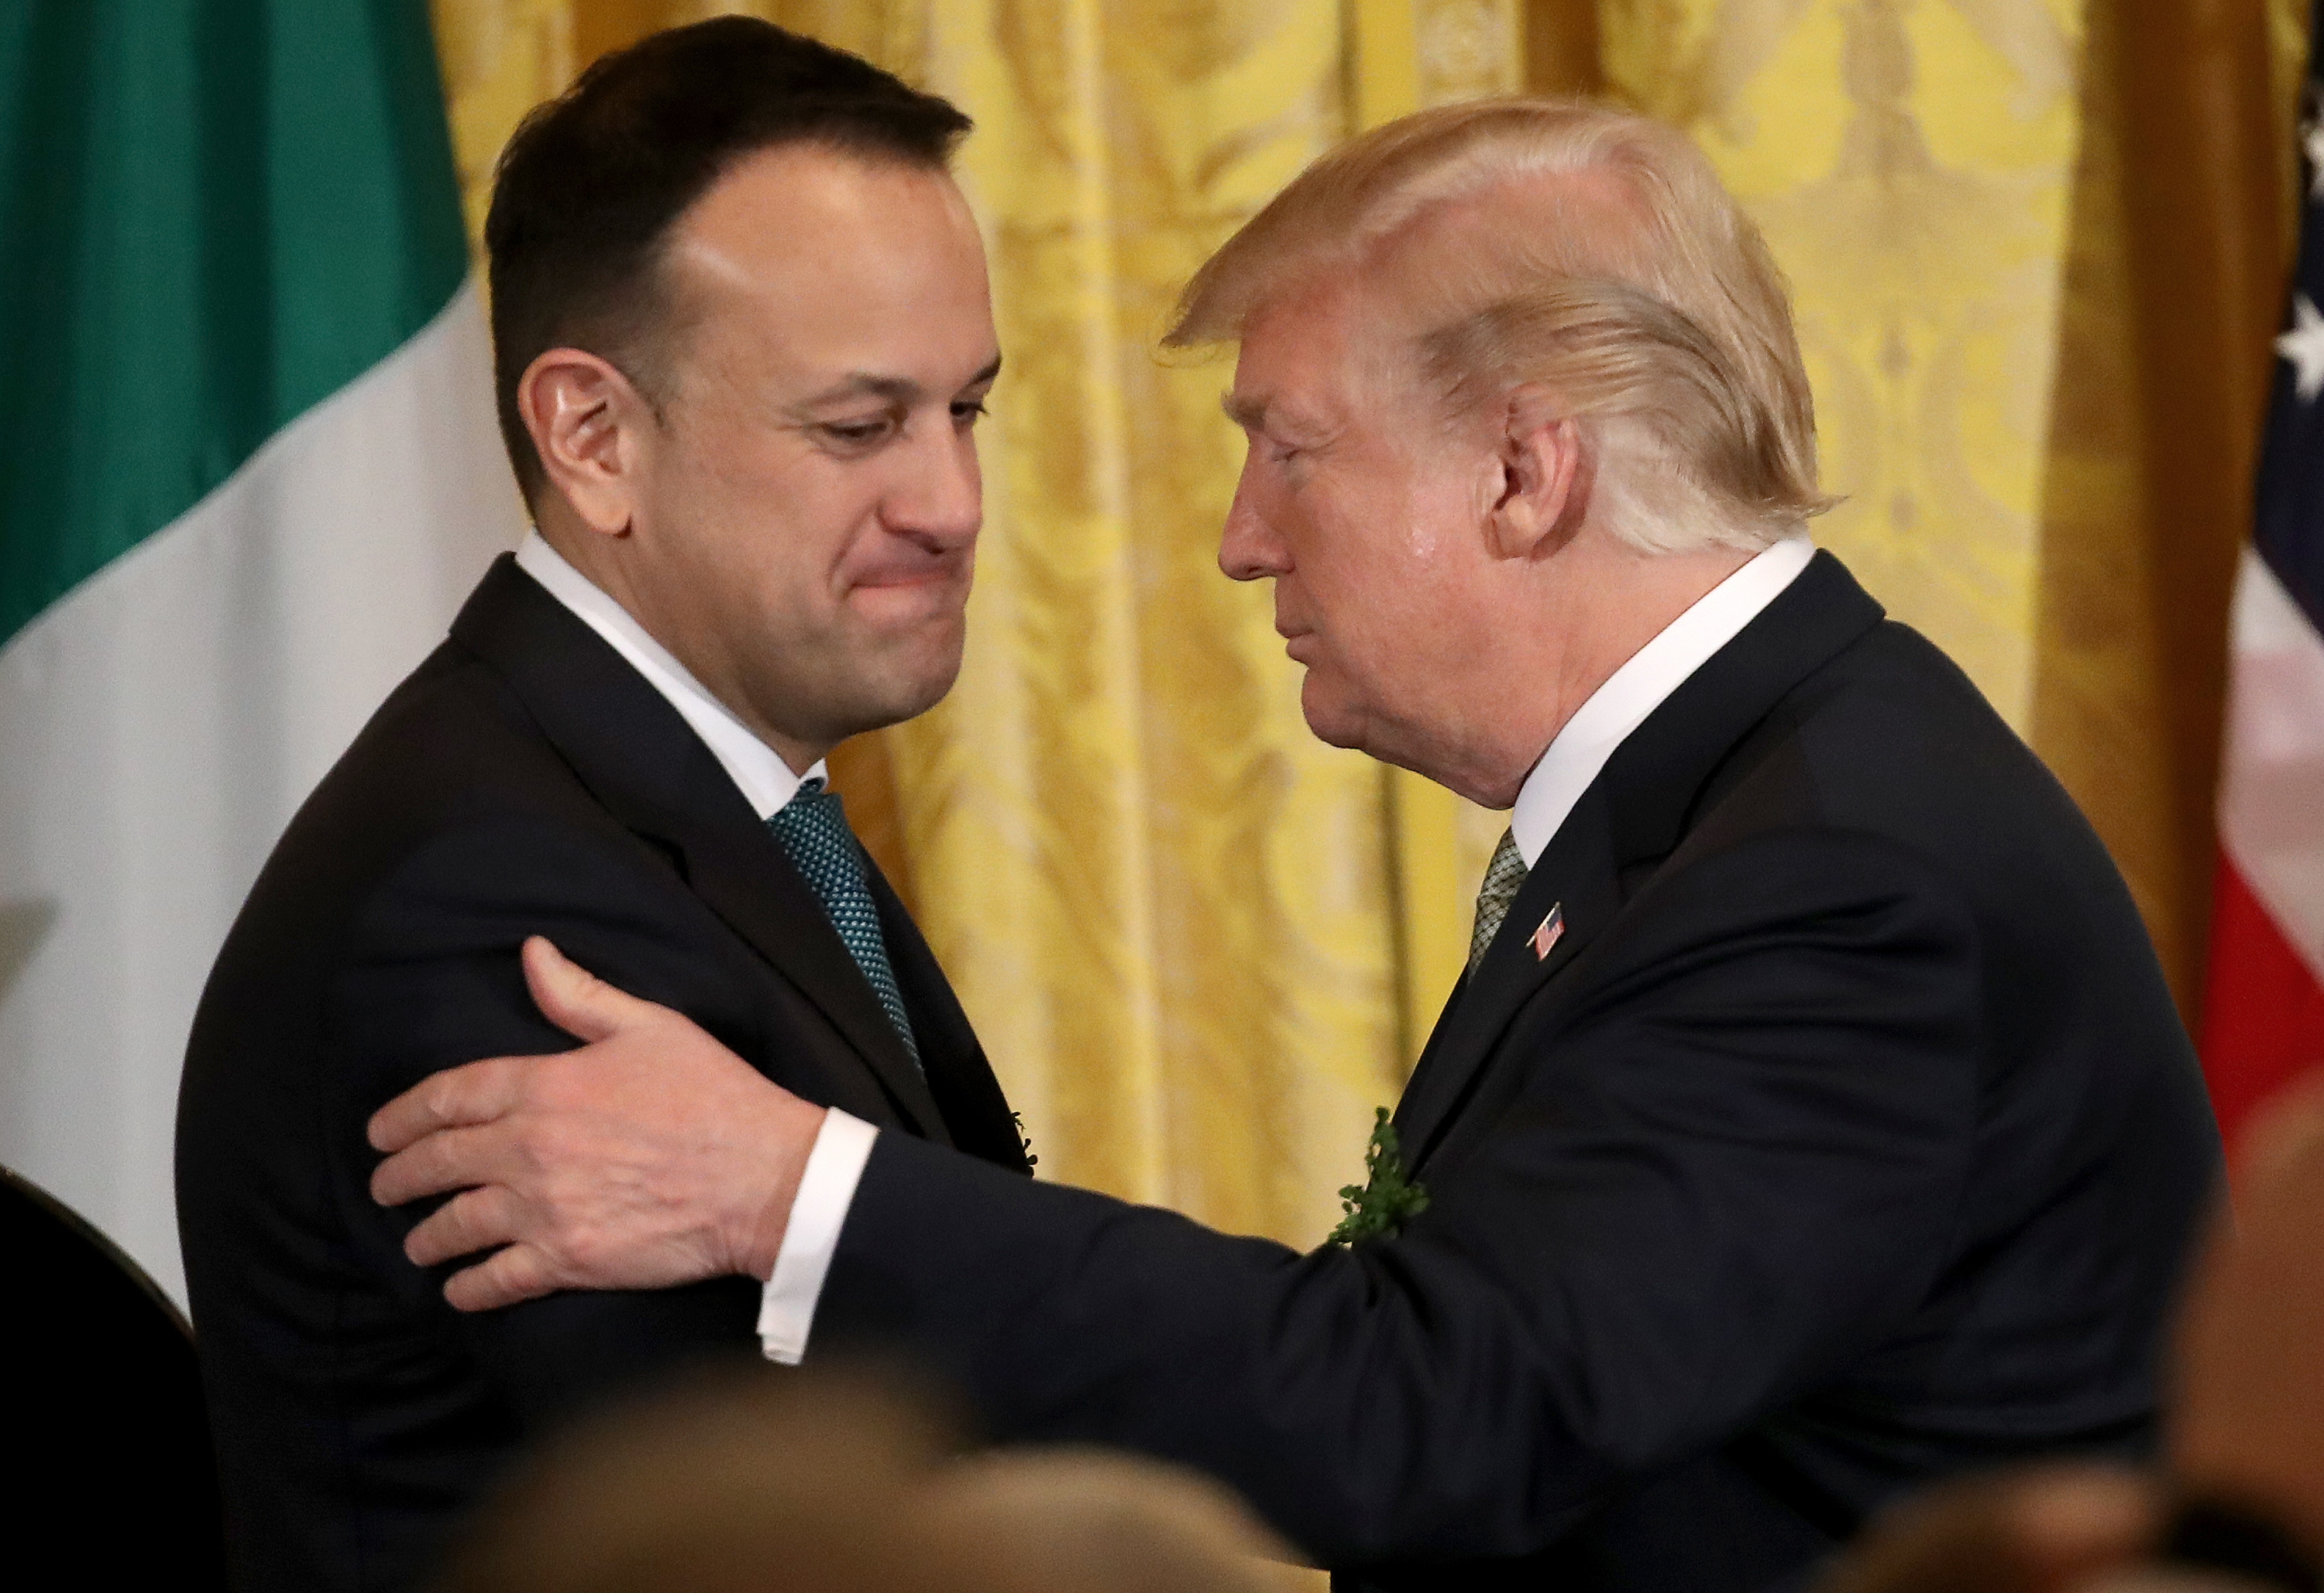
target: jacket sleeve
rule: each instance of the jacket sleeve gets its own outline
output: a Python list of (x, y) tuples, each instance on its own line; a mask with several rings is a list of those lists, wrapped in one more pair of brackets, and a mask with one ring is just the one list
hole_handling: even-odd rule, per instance
[(380, 1159), (364, 1135), (374, 1110), (432, 1072), (490, 1056), (563, 1051), (577, 1043), (539, 1015), (524, 983), (517, 952), (526, 936), (545, 933), (578, 963), (631, 992), (684, 1012), (756, 1066), (769, 1068), (771, 1041), (740, 983), (704, 949), (718, 934), (715, 922), (668, 866), (625, 837), (562, 831), (533, 822), (486, 822), (439, 838), (397, 869), (365, 903), (327, 996), (325, 1038), (333, 1173), (344, 1219), (367, 1265), (449, 1352), (476, 1358), (529, 1429), (550, 1423), (622, 1385), (693, 1357), (757, 1355), (758, 1283), (735, 1276), (671, 1290), (562, 1294), (484, 1314), (457, 1313), (442, 1300), (441, 1284), (460, 1263), (422, 1271), (402, 1255), (402, 1239), (436, 1201), (384, 1210), (369, 1199), (367, 1181)]
[(1919, 860), (1876, 838), (1806, 832), (1754, 838), (1655, 882), (1658, 900), (1597, 949), (1567, 1022), (1532, 1042), (1512, 1029), (1526, 1086), (1399, 1238), (1304, 1255), (1086, 1192), (1012, 1180), (934, 1148), (883, 1135), (867, 1169), (825, 1290), (818, 1338), (897, 1338), (957, 1379), (1001, 1437), (1123, 1444), (1201, 1467), (1240, 1490), (1288, 1536), (1326, 1562), (1525, 1554), (1545, 1547), (1623, 1478), (1711, 1448), (1903, 1322), (1934, 1281), (1960, 1207), (1978, 1091), (1978, 948), (1968, 912)]

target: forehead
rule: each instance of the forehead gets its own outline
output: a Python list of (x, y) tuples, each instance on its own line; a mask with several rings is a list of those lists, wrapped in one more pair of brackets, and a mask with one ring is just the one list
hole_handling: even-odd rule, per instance
[(1372, 369), (1387, 339), (1379, 326), (1382, 305), (1347, 273), (1316, 276), (1284, 291), (1254, 308), (1244, 324), (1230, 407), (1240, 419), (1262, 410), (1333, 408), (1350, 402)]
[[(752, 152), (734, 161), (679, 218), (674, 231), (679, 237), (735, 249), (753, 246), (782, 254), (808, 255), (853, 236), (875, 236), (893, 241), (918, 234), (974, 233), (956, 185), (946, 171), (875, 155), (860, 154), (810, 143), (794, 143)], [(836, 228), (831, 236), (805, 228)]]
[(714, 320), (737, 338), (772, 337), (803, 353), (869, 342), (991, 340), (989, 288), (982, 242), (964, 200), (948, 174), (890, 162), (868, 160), (808, 144), (760, 152), (737, 163), (677, 221), (665, 256), (666, 282), (698, 320)]

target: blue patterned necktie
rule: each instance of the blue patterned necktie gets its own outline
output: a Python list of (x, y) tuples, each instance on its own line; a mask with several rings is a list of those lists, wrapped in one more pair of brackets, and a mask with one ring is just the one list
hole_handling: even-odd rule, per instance
[(818, 899), (844, 947), (859, 967), (917, 1066), (918, 1060), (917, 1042), (893, 974), (874, 903), (869, 892), (860, 845), (847, 823), (839, 794), (826, 789), (820, 776), (804, 780), (793, 799), (767, 820), (770, 831)]

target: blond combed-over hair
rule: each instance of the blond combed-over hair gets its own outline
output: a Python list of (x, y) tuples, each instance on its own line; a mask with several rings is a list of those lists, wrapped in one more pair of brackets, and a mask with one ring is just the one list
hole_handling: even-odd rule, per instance
[(1356, 272), (1390, 297), (1414, 374), (1437, 386), (1455, 416), (1508, 403), (1519, 387), (1537, 387), (1590, 438), (1597, 469), (1591, 513), (1632, 546), (1656, 553), (1711, 546), (1766, 547), (1832, 504), (1818, 488), (1812, 403), (1783, 279), (1760, 236), (1688, 138), (1650, 118), (1604, 105), (1560, 98), (1502, 98), (1427, 110), (1378, 128), (1316, 162), (1219, 249), (1189, 282), (1165, 344), (1178, 348), (1235, 339), (1267, 304), (1333, 273)]

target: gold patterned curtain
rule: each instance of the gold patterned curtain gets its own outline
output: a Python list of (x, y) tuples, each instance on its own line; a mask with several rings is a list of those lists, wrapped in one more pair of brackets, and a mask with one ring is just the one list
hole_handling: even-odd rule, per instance
[(1333, 1221), (1377, 1104), (1391, 1101), (1465, 954), (1471, 893), (1505, 819), (1308, 736), (1263, 588), (1231, 585), (1213, 563), (1240, 449), (1215, 408), (1226, 367), (1152, 355), (1176, 288), (1211, 248), (1312, 157), (1347, 134), (1427, 103), (1523, 87), (1613, 93), (1690, 130), (1760, 220), (1795, 285), (1831, 486), (1848, 499), (1819, 529), (1894, 612), (1944, 644), (2060, 772), (2122, 861), (2184, 996), (2200, 963), (2225, 608), (2289, 224), (2289, 123), (2305, 40), (2301, 0), (434, 0), (471, 221), (479, 220), (492, 160), (517, 117), (597, 55), (660, 25), (748, 10), (851, 48), (961, 102), (979, 121), (960, 171), (990, 243), (1007, 370), (987, 433), (988, 514), (964, 679), (937, 711), (844, 748), (834, 762), (860, 829), (906, 892), (1030, 1125), (1045, 1173), (1307, 1245)]

